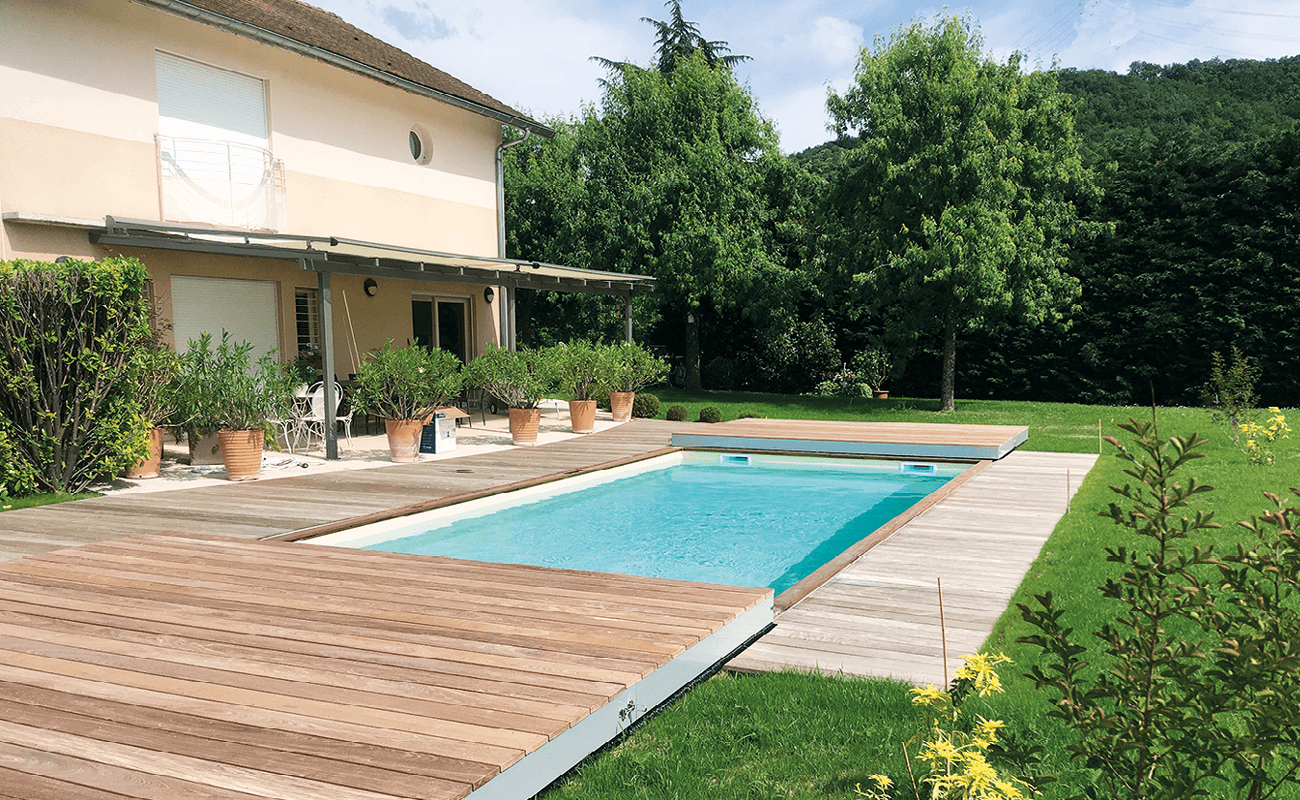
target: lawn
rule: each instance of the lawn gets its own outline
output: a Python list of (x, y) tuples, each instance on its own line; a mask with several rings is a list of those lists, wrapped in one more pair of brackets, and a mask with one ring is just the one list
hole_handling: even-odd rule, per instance
[(99, 496), (99, 493), (91, 492), (72, 494), (59, 492), (61, 493), (44, 493), (24, 496), (19, 498), (7, 497), (0, 499), (0, 512), (4, 511), (38, 507)]
[[(545, 796), (550, 800), (595, 798), (850, 798), (871, 773), (886, 773), (901, 782), (907, 775), (898, 745), (914, 733), (907, 686), (890, 681), (786, 674), (747, 676), (723, 674), (700, 685), (618, 745), (590, 760)], [(685, 405), (692, 421), (704, 405), (717, 405), (725, 421), (747, 413), (766, 417), (1029, 425), (1028, 450), (1097, 453), (1099, 420), (1103, 435), (1120, 434), (1113, 424), (1133, 417), (1150, 420), (1152, 409), (993, 401), (958, 401), (955, 413), (938, 414), (937, 402), (902, 399), (887, 401), (665, 390), (659, 394), (662, 414), (674, 403)], [(1112, 571), (1101, 548), (1126, 542), (1124, 529), (1097, 515), (1115, 496), (1107, 487), (1125, 482), (1121, 463), (1105, 443), (1102, 458), (1086, 478), (1067, 513), (1048, 540), (1014, 600), (1027, 603), (1033, 595), (1049, 589), (1068, 603), (1070, 625), (1092, 631), (1113, 612), (1095, 589)], [(1216, 488), (1198, 501), (1199, 507), (1213, 511), (1224, 527), (1209, 537), (1221, 547), (1234, 541), (1240, 529), (1230, 523), (1267, 510), (1263, 491), (1285, 494), (1288, 487), (1300, 485), (1300, 458), (1294, 457), (1297, 446), (1282, 441), (1275, 466), (1253, 466), (1202, 409), (1160, 408), (1155, 411), (1162, 435), (1202, 433), (1206, 456), (1187, 471)], [(1020, 675), (1037, 651), (1014, 640), (1028, 631), (1012, 604), (996, 627), (985, 648), (1006, 653), (1017, 663), (1002, 672), (1009, 679), (1007, 694), (968, 706), (969, 711), (1006, 720), (1022, 744), (1044, 746), (1051, 767), (1061, 780), (1044, 788), (1044, 798), (1064, 797), (1081, 787), (1081, 772), (1069, 763), (1064, 747), (1068, 733), (1047, 716), (1046, 694)], [(903, 786), (895, 797), (912, 797), (911, 789)]]

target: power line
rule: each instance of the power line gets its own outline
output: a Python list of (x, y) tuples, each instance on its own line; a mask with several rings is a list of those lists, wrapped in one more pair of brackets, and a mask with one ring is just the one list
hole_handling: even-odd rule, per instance
[(1138, 36), (1142, 36), (1161, 40), (1188, 47), (1219, 50), (1225, 53), (1232, 54), (1248, 59), (1258, 59), (1256, 55), (1226, 48), (1215, 47), (1199, 42), (1191, 42), (1169, 38), (1145, 31), (1139, 31)]
[(1221, 34), (1296, 43), (1300, 46), (1300, 37), (1294, 36), (1279, 36), (1243, 31), (1232, 30), (1206, 25), (1194, 25), (1166, 20), (1137, 16), (1138, 20), (1145, 23), (1166, 27), (1172, 27), (1188, 29), (1195, 31), (1213, 31)]
[(1184, 5), (1166, 0), (1146, 0), (1146, 2), (1177, 9), (1183, 11), (1199, 11), (1223, 14), (1231, 16), (1254, 16), (1296, 20), (1300, 20), (1300, 15), (1245, 11), (1236, 9), (1226, 9), (1201, 6)]

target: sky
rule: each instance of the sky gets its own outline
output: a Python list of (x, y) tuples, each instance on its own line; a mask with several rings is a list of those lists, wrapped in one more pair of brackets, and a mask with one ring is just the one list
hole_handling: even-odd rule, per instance
[[(590, 56), (650, 65), (656, 32), (641, 17), (667, 21), (670, 11), (657, 0), (309, 0), (340, 17), (540, 121), (577, 115), (584, 105), (599, 103), (604, 71)], [(984, 35), (985, 52), (1000, 60), (1019, 50), (1033, 63), (1125, 73), (1132, 62), (1183, 63), (1193, 59), (1272, 58), (1300, 55), (1300, 5), (1293, 0), (1110, 0), (1014, 2), (993, 0), (946, 7), (949, 13), (969, 14)], [(913, 19), (932, 20), (944, 7), (902, 2), (831, 0), (683, 0), (683, 13), (710, 40), (727, 42), (733, 53), (752, 57), (734, 70), (756, 100), (761, 114), (776, 123), (784, 153), (797, 152), (830, 139), (825, 103), (829, 87), (841, 92), (851, 84), (858, 55)]]

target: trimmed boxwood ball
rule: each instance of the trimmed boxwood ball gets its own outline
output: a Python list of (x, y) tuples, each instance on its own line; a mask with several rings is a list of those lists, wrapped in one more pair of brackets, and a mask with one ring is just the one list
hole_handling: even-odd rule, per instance
[(632, 416), (638, 418), (657, 418), (660, 407), (660, 401), (656, 395), (649, 393), (637, 393), (634, 398), (632, 412)]
[(721, 421), (721, 412), (716, 406), (707, 406), (701, 409), (698, 420), (699, 422), (710, 423), (717, 423)]
[(687, 412), (686, 406), (679, 404), (674, 404), (668, 408), (665, 418), (670, 421), (685, 421)]

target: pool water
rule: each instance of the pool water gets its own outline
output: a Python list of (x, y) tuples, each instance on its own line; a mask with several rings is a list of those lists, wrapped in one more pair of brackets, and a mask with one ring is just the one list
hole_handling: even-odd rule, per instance
[(755, 457), (747, 463), (720, 463), (717, 454), (692, 454), (685, 462), (482, 515), (423, 525), (427, 530), (364, 546), (371, 549), (484, 561), (619, 573), (734, 585), (771, 587), (778, 595), (960, 473), (960, 464), (902, 468), (900, 462), (822, 459), (778, 459)]

